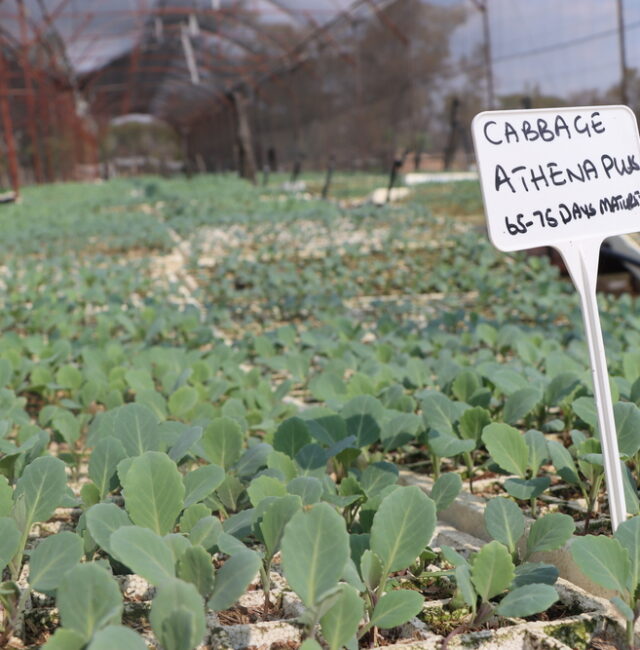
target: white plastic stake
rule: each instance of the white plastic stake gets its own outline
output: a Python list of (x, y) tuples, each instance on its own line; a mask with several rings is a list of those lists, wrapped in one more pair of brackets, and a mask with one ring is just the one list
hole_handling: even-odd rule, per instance
[(609, 496), (609, 503), (613, 532), (626, 518), (626, 507), (624, 495), (623, 470), (620, 458), (604, 345), (596, 297), (596, 285), (600, 248), (602, 241), (597, 239), (587, 239), (575, 243), (561, 244), (555, 246), (562, 256), (576, 289), (579, 293), (591, 364), (604, 464), (605, 475)]
[(580, 298), (590, 358), (613, 531), (626, 517), (622, 463), (620, 459), (603, 339), (595, 294), (600, 246), (606, 237), (640, 231), (640, 140), (634, 113), (626, 106), (605, 106), (511, 111), (482, 112), (474, 118), (472, 128), (490, 239), (501, 251), (513, 251), (551, 245), (561, 253)]

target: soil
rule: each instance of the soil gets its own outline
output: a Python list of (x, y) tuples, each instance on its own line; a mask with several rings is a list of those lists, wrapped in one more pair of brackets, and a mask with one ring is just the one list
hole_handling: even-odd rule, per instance
[(523, 620), (533, 622), (540, 621), (553, 621), (581, 614), (583, 611), (576, 603), (566, 604), (561, 602), (557, 602), (545, 611), (525, 618)]
[(280, 601), (270, 605), (268, 614), (266, 618), (263, 616), (264, 610), (262, 606), (256, 607), (252, 606), (248, 607), (237, 605), (230, 609), (217, 613), (220, 623), (224, 625), (252, 624), (267, 621), (279, 621), (286, 618)]

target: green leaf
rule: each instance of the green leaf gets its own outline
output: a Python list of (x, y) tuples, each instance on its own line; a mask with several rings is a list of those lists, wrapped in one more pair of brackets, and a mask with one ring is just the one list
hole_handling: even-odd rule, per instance
[(432, 429), (446, 435), (452, 436), (454, 432), (453, 427), (454, 414), (451, 400), (443, 394), (434, 392), (426, 396), (421, 402), (422, 416), (424, 424), (427, 429)]
[(204, 601), (194, 585), (176, 578), (164, 581), (158, 588), (157, 593), (152, 603), (149, 619), (153, 630), (164, 650), (192, 650), (201, 642), (206, 630), (206, 625), (204, 609)]
[(629, 605), (623, 600), (620, 597), (616, 596), (611, 599), (611, 602), (618, 611), (623, 617), (626, 621), (633, 622), (635, 618), (635, 614)]
[(310, 608), (315, 606), (323, 594), (335, 587), (342, 576), (350, 555), (349, 540), (344, 519), (330, 506), (324, 503), (320, 503), (311, 507), (310, 511), (299, 511), (291, 519), (285, 528), (281, 546), (283, 572), (292, 589), (296, 592), (306, 606)]
[(86, 644), (86, 638), (82, 635), (70, 629), (58, 628), (50, 639), (46, 643), (43, 647), (43, 650), (83, 650)]
[(161, 538), (172, 553), (174, 564), (175, 565), (186, 550), (192, 546), (189, 540), (182, 533), (170, 533)]
[(551, 459), (556, 471), (566, 482), (576, 485), (580, 485), (580, 478), (576, 466), (570, 453), (560, 442), (553, 440), (548, 440), (547, 445)]
[(184, 507), (186, 508), (203, 500), (221, 485), (225, 477), (225, 472), (223, 468), (213, 464), (209, 464), (188, 472), (183, 478), (183, 482), (185, 489)]
[(49, 536), (38, 543), (31, 553), (29, 564), (29, 583), (35, 590), (43, 592), (51, 592), (57, 589), (64, 575), (79, 563), (83, 553), (84, 546), (81, 537), (68, 531), (63, 531), (53, 535)]
[(119, 648), (123, 650), (147, 650), (147, 645), (139, 635), (131, 629), (120, 625), (111, 625), (102, 629), (95, 634), (86, 650), (114, 650), (114, 648)]
[(99, 490), (101, 499), (109, 492), (116, 487), (117, 483), (116, 471), (118, 463), (122, 460), (127, 457), (127, 453), (119, 439), (109, 436), (98, 441), (89, 458), (88, 471), (89, 476)]
[(542, 563), (525, 562), (515, 568), (515, 577), (512, 583), (511, 588), (537, 583), (553, 585), (557, 580), (559, 573), (558, 569), (553, 565)]
[(292, 417), (282, 422), (274, 434), (273, 441), (273, 446), (274, 450), (285, 454), (291, 458), (295, 458), (296, 454), (306, 445), (312, 442), (312, 440), (308, 425), (305, 421), (297, 417)]
[(198, 503), (190, 506), (184, 510), (179, 520), (178, 526), (181, 533), (188, 534), (196, 523), (201, 519), (210, 515), (212, 510), (202, 503)]
[(203, 429), (199, 426), (195, 426), (186, 428), (170, 449), (168, 454), (171, 459), (178, 463), (184, 456), (188, 454), (194, 445), (202, 439)]
[(265, 475), (261, 475), (252, 480), (247, 490), (251, 504), (255, 507), (264, 499), (270, 497), (281, 497), (287, 494), (286, 486), (279, 479)]
[(208, 461), (222, 467), (226, 470), (237, 461), (240, 457), (244, 443), (244, 438), (242, 430), (237, 421), (228, 417), (221, 417), (213, 420), (205, 430), (200, 443), (202, 447), (205, 457)]
[(177, 576), (184, 581), (194, 584), (203, 598), (207, 599), (213, 590), (214, 582), (214, 571), (211, 557), (202, 546), (191, 546), (185, 550), (178, 562), (177, 572)]
[(517, 542), (523, 536), (525, 529), (525, 519), (518, 505), (511, 500), (504, 497), (495, 497), (489, 501), (485, 509), (484, 518), (485, 528), (492, 538), (506, 545), (510, 553), (515, 553)]
[(594, 398), (584, 396), (578, 398), (572, 402), (572, 410), (579, 418), (592, 428), (598, 436), (598, 417)]
[(477, 592), (485, 602), (507, 589), (515, 577), (515, 568), (508, 549), (501, 543), (493, 540), (481, 548), (473, 559), (471, 570), (471, 580)]
[(323, 650), (322, 646), (318, 642), (313, 639), (307, 639), (301, 645), (299, 650)]
[(617, 539), (600, 536), (588, 535), (574, 539), (570, 549), (571, 555), (582, 572), (591, 580), (604, 587), (624, 594), (626, 589), (627, 581), (632, 569), (628, 552)]
[(457, 399), (463, 402), (468, 402), (472, 396), (481, 386), (481, 380), (478, 374), (474, 371), (470, 369), (464, 369), (457, 375), (452, 384), (452, 389), (453, 393)]
[(175, 464), (165, 453), (149, 451), (134, 459), (123, 481), (123, 494), (126, 508), (134, 524), (149, 528), (162, 537), (173, 529), (178, 515), (183, 508), (184, 487), (182, 477)]
[(480, 439), (484, 427), (491, 423), (491, 413), (478, 405), (465, 411), (461, 416), (459, 422), (459, 429), (461, 437), (474, 440), (477, 443)]
[(529, 500), (538, 496), (544, 492), (549, 487), (551, 482), (550, 477), (544, 476), (530, 479), (510, 478), (505, 480), (504, 487), (508, 494), (517, 499), (524, 500)]
[(373, 591), (378, 588), (384, 576), (384, 568), (381, 560), (374, 552), (367, 548), (362, 554), (360, 561), (360, 569), (363, 581), (369, 590)]
[(370, 445), (379, 440), (381, 429), (381, 425), (384, 415), (385, 409), (379, 400), (369, 395), (361, 395), (350, 400), (342, 409), (340, 414), (346, 423), (348, 435), (354, 435), (356, 438), (356, 446), (362, 448)]
[(217, 545), (218, 539), (223, 530), (222, 525), (218, 518), (212, 516), (208, 516), (199, 520), (190, 530), (189, 537), (192, 545), (199, 545), (209, 551)]
[(462, 480), (459, 474), (453, 472), (449, 472), (440, 476), (435, 482), (431, 491), (431, 497), (435, 504), (436, 510), (438, 513), (450, 506), (455, 500), (462, 488)]
[(87, 527), (92, 537), (98, 545), (110, 555), (113, 556), (110, 540), (112, 533), (123, 527), (133, 525), (125, 511), (112, 503), (101, 503), (93, 506), (86, 511), (86, 517)]
[(120, 623), (122, 612), (122, 596), (118, 585), (106, 569), (93, 563), (78, 565), (69, 571), (63, 579), (58, 587), (56, 604), (59, 610), (62, 625), (82, 635), (84, 639), (89, 640), (96, 631), (105, 626)]
[(434, 502), (416, 486), (397, 488), (383, 499), (374, 517), (371, 530), (370, 547), (379, 557), (383, 563), (385, 575), (408, 567), (429, 543), (434, 533), (436, 522), (436, 510)]
[(8, 516), (11, 513), (13, 505), (13, 488), (9, 484), (8, 479), (4, 476), (0, 475), (0, 518)]
[(456, 585), (466, 604), (475, 612), (477, 604), (477, 595), (471, 577), (471, 568), (466, 562), (455, 566), (455, 571)]
[(329, 647), (329, 650), (339, 650), (349, 642), (358, 631), (359, 624), (364, 612), (364, 603), (356, 589), (347, 584), (341, 584), (340, 589), (340, 594), (336, 602), (320, 620), (322, 634)]
[(569, 515), (558, 513), (550, 513), (536, 520), (531, 527), (527, 539), (527, 555), (537, 552), (555, 550), (561, 548), (571, 537), (575, 530), (575, 523)]
[(370, 623), (381, 628), (386, 629), (402, 625), (418, 614), (421, 610), (425, 599), (418, 593), (412, 590), (396, 590), (387, 593), (382, 596), (377, 603), (372, 614)]
[(529, 466), (534, 477), (543, 463), (547, 460), (549, 455), (547, 447), (547, 442), (543, 433), (537, 430), (531, 429), (524, 434), (525, 441), (529, 449)]
[(559, 599), (558, 593), (554, 587), (546, 584), (528, 584), (517, 588), (507, 594), (501, 601), (496, 610), (499, 615), (507, 617), (524, 617), (531, 616), (546, 610)]
[(289, 494), (299, 496), (302, 501), (302, 505), (312, 505), (320, 501), (324, 490), (322, 482), (317, 478), (309, 476), (304, 476), (295, 478), (287, 484), (286, 489)]
[(636, 404), (628, 402), (619, 402), (614, 405), (614, 412), (619, 449), (622, 454), (628, 457), (634, 456), (640, 449), (640, 409)]
[(241, 551), (227, 559), (223, 566), (216, 573), (213, 592), (208, 602), (208, 606), (215, 611), (222, 611), (231, 607), (246, 590), (249, 585), (259, 572), (260, 566), (260, 559), (257, 553), (248, 550)]
[(360, 485), (370, 499), (381, 492), (386, 488), (397, 483), (399, 474), (397, 466), (391, 463), (382, 461), (369, 464), (362, 473), (360, 480)]
[(14, 556), (19, 550), (21, 535), (13, 518), (3, 516), (0, 520), (0, 574)]
[(514, 424), (526, 416), (541, 402), (542, 396), (539, 389), (529, 387), (520, 389), (511, 394), (505, 402), (503, 413), (504, 421), (510, 424)]
[(193, 386), (183, 385), (170, 395), (168, 402), (169, 412), (175, 417), (180, 419), (186, 417), (189, 412), (194, 409), (197, 404), (199, 399), (198, 392)]
[(614, 536), (627, 551), (630, 561), (631, 569), (627, 583), (630, 593), (635, 593), (636, 589), (640, 583), (640, 517), (634, 517), (621, 523), (615, 531)]
[(269, 453), (267, 460), (267, 468), (279, 471), (284, 477), (285, 481), (290, 481), (297, 476), (297, 470), (293, 459), (281, 452), (273, 451)]
[(21, 477), (18, 479), (14, 493), (14, 504), (23, 501), (24, 505), (24, 521), (18, 522), (20, 527), (27, 531), (34, 522), (44, 522), (48, 520), (62, 501), (66, 493), (67, 481), (64, 462), (51, 456), (43, 456), (36, 459), (26, 467)]
[(475, 449), (475, 441), (468, 439), (460, 439), (454, 435), (448, 434), (435, 430), (430, 430), (428, 434), (428, 443), (431, 449), (436, 456), (449, 458)]
[(523, 435), (516, 429), (506, 424), (493, 423), (484, 428), (482, 435), (482, 439), (493, 460), (505, 471), (517, 475), (521, 478), (525, 478), (528, 466), (529, 451)]
[(295, 495), (290, 495), (282, 497), (276, 498), (266, 509), (263, 513), (259, 526), (268, 556), (272, 558), (279, 549), (286, 524), (289, 522), (293, 515), (301, 509), (302, 505), (300, 497)]
[(117, 408), (114, 417), (113, 434), (122, 444), (128, 456), (138, 456), (148, 451), (158, 451), (161, 447), (161, 439), (158, 433), (158, 421), (155, 414), (146, 406), (139, 404), (128, 404)]
[(544, 403), (548, 406), (555, 406), (571, 394), (579, 382), (579, 376), (574, 372), (563, 372), (555, 376), (547, 386), (544, 395)]
[(175, 566), (173, 554), (161, 537), (149, 529), (138, 526), (126, 526), (115, 531), (111, 536), (110, 543), (114, 555), (120, 562), (153, 584), (158, 585), (167, 579), (175, 576)]

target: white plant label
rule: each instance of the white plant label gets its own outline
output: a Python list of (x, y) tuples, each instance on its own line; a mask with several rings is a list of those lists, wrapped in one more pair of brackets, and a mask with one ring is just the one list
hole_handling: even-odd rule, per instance
[(595, 293), (600, 246), (606, 237), (640, 231), (640, 141), (635, 116), (627, 106), (605, 106), (533, 110), (497, 111), (480, 113), (473, 119), (472, 130), (490, 239), (497, 248), (506, 252), (551, 245), (561, 253), (580, 297), (591, 363), (613, 530), (626, 518), (622, 464), (620, 460), (604, 347)]

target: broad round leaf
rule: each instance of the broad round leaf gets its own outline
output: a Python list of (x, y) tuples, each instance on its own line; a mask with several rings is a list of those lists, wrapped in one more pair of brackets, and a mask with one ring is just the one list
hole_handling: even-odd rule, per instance
[(141, 576), (153, 584), (158, 585), (168, 578), (175, 577), (175, 568), (174, 555), (163, 539), (151, 530), (138, 526), (125, 526), (111, 534), (110, 543), (113, 552), (118, 561), (130, 568), (133, 572)]
[(573, 558), (580, 569), (587, 577), (603, 587), (614, 590), (620, 593), (625, 593), (628, 577), (631, 572), (631, 564), (628, 552), (617, 539), (600, 536), (587, 535), (573, 540), (570, 550)]
[(89, 461), (88, 470), (89, 476), (98, 489), (102, 499), (109, 491), (115, 487), (116, 481), (115, 482), (117, 466), (120, 461), (127, 457), (127, 453), (122, 443), (116, 438), (112, 436), (108, 436), (98, 441), (91, 454)]
[(558, 513), (550, 513), (536, 520), (530, 529), (527, 541), (527, 550), (528, 554), (543, 551), (548, 551), (560, 548), (571, 538), (575, 530), (575, 523), (569, 515)]
[(183, 508), (183, 499), (185, 491), (181, 475), (174, 462), (165, 453), (150, 451), (134, 459), (123, 480), (125, 506), (134, 524), (149, 528), (162, 537), (173, 529), (178, 515)]
[(243, 550), (230, 557), (216, 573), (213, 592), (207, 606), (216, 611), (221, 611), (229, 608), (240, 598), (260, 570), (260, 558), (256, 552), (248, 550)]
[(177, 650), (182, 647), (188, 650), (197, 646), (201, 641), (204, 635), (206, 627), (204, 608), (204, 601), (193, 584), (175, 578), (164, 581), (158, 588), (157, 593), (153, 601), (149, 618), (153, 631), (163, 647), (167, 650)]
[(13, 504), (13, 488), (9, 484), (8, 479), (4, 476), (0, 475), (0, 517), (7, 517), (11, 512)]
[(128, 456), (138, 456), (147, 451), (155, 451), (161, 449), (161, 438), (158, 434), (158, 419), (151, 409), (141, 404), (128, 404), (118, 408), (114, 417), (113, 434), (122, 444)]
[(63, 628), (58, 628), (43, 647), (43, 650), (82, 650), (86, 644), (86, 638), (82, 635), (72, 630)]
[(436, 510), (438, 513), (450, 506), (455, 500), (462, 488), (462, 480), (459, 474), (452, 472), (447, 472), (439, 477), (435, 482), (431, 491), (431, 497), (435, 504)]
[(211, 557), (202, 546), (190, 546), (184, 552), (179, 559), (177, 573), (179, 578), (187, 582), (194, 584), (203, 598), (207, 598), (213, 590), (214, 580), (214, 571)]
[(631, 571), (629, 575), (628, 586), (631, 593), (634, 593), (640, 581), (640, 517), (634, 517), (621, 523), (615, 531), (614, 536), (628, 552), (631, 564)]
[(484, 515), (484, 521), (486, 529), (492, 538), (506, 545), (511, 553), (515, 551), (517, 543), (524, 533), (525, 527), (525, 519), (518, 505), (511, 500), (504, 497), (495, 497), (489, 501), (486, 507)]
[(0, 571), (2, 571), (18, 551), (21, 535), (13, 518), (7, 517), (0, 517)]
[(350, 555), (349, 540), (344, 519), (328, 504), (320, 503), (315, 505), (308, 511), (298, 511), (286, 525), (281, 545), (283, 572), (291, 587), (298, 595), (307, 607), (313, 607), (325, 593), (336, 586), (343, 573)]
[(225, 477), (225, 473), (223, 468), (213, 464), (209, 464), (188, 472), (183, 478), (185, 489), (184, 508), (203, 500), (212, 493), (215, 489), (221, 485)]
[(229, 417), (222, 417), (212, 420), (211, 422), (203, 433), (200, 444), (205, 456), (208, 461), (222, 467), (226, 470), (240, 458), (244, 442), (244, 438), (242, 430), (237, 421)]
[(516, 588), (506, 595), (502, 600), (496, 610), (501, 616), (510, 617), (527, 617), (544, 611), (559, 599), (558, 593), (554, 587), (546, 584), (530, 584)]
[(289, 494), (299, 496), (303, 505), (311, 505), (320, 501), (324, 489), (321, 481), (317, 478), (310, 476), (301, 476), (295, 478), (286, 485), (286, 490)]
[(436, 511), (434, 502), (416, 486), (397, 488), (383, 499), (374, 517), (371, 530), (370, 549), (378, 555), (383, 564), (385, 574), (407, 568), (430, 542), (434, 532), (436, 523)]
[(312, 440), (308, 425), (305, 421), (297, 417), (292, 417), (282, 422), (274, 434), (273, 441), (273, 446), (274, 450), (284, 453), (291, 458), (295, 458), (296, 454), (306, 445), (312, 442)]
[(57, 458), (49, 456), (43, 456), (36, 459), (27, 466), (22, 475), (17, 481), (14, 493), (14, 504), (22, 500), (24, 509), (24, 524), (23, 528), (28, 529), (33, 523), (47, 521), (61, 502), (66, 492), (67, 482), (64, 462)]
[(328, 645), (330, 650), (338, 650), (347, 645), (357, 632), (364, 610), (364, 603), (358, 592), (351, 585), (344, 584), (340, 586), (341, 591), (337, 601), (326, 614), (321, 618), (320, 623), (323, 636)]
[(95, 631), (107, 625), (120, 623), (122, 612), (122, 596), (118, 585), (107, 570), (93, 563), (78, 565), (68, 572), (58, 587), (56, 603), (59, 609), (62, 626), (68, 628), (80, 634), (86, 639), (90, 639)]
[(419, 613), (422, 608), (424, 598), (417, 592), (410, 590), (396, 590), (383, 595), (377, 603), (374, 609), (371, 619), (371, 623), (381, 628), (391, 628), (404, 624)]
[(516, 429), (506, 424), (493, 423), (483, 428), (482, 439), (493, 460), (504, 470), (525, 479), (528, 466), (529, 451), (523, 435)]
[(633, 457), (640, 448), (640, 408), (635, 404), (631, 402), (619, 402), (614, 405), (614, 411), (615, 421), (620, 453), (626, 456)]
[(354, 435), (356, 438), (356, 447), (362, 447), (368, 446), (379, 440), (381, 429), (381, 423), (383, 419), (385, 410), (383, 405), (376, 398), (369, 395), (360, 395), (349, 401), (342, 409), (340, 414), (346, 423), (348, 435)]
[(86, 511), (86, 518), (87, 526), (92, 537), (99, 546), (106, 551), (109, 555), (113, 556), (110, 540), (112, 534), (117, 530), (125, 526), (129, 526), (133, 525), (125, 511), (112, 503), (100, 503), (93, 506)]
[(83, 541), (79, 536), (68, 531), (63, 531), (46, 538), (39, 542), (32, 552), (29, 561), (29, 584), (38, 591), (46, 592), (55, 591), (68, 571), (78, 564), (83, 554)]
[(476, 590), (481, 597), (483, 601), (487, 601), (507, 589), (515, 576), (515, 567), (508, 550), (501, 542), (493, 541), (487, 544), (474, 556), (471, 571), (471, 579)]
[(147, 650), (147, 645), (139, 635), (131, 629), (120, 625), (110, 625), (98, 631), (87, 648), (87, 650), (113, 650), (117, 648), (121, 650)]
[(503, 414), (504, 420), (509, 424), (514, 424), (527, 415), (536, 407), (541, 400), (542, 396), (539, 389), (535, 388), (527, 387), (518, 390), (511, 394), (505, 402)]
[(266, 550), (268, 558), (272, 558), (279, 549), (286, 525), (294, 515), (300, 510), (302, 505), (300, 497), (293, 495), (276, 498), (263, 512), (259, 525), (260, 531)]

